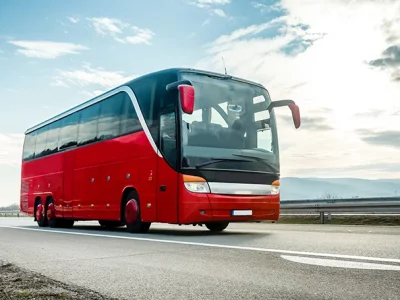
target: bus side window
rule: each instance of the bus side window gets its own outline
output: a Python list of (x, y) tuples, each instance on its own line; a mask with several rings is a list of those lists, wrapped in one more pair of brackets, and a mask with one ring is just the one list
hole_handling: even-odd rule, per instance
[(49, 125), (47, 137), (46, 142), (46, 155), (57, 153), (58, 149), (58, 144), (60, 128), (61, 121), (59, 120), (54, 122)]
[(122, 135), (134, 132), (141, 130), (141, 125), (134, 107), (130, 98), (126, 93), (122, 94), (124, 95), (122, 107), (121, 126), (121, 133)]
[(23, 159), (26, 160), (30, 160), (34, 158), (35, 147), (36, 141), (36, 131), (30, 133), (25, 136), (25, 140), (23, 148)]
[(92, 143), (98, 140), (97, 135), (98, 123), (99, 111), (100, 105), (97, 103), (82, 110), (81, 111), (81, 115), (79, 124), (78, 129), (78, 146), (82, 146), (87, 144)]
[(78, 113), (72, 113), (74, 114), (64, 117), (61, 121), (61, 127), (59, 137), (58, 146), (59, 150), (62, 150), (67, 148), (72, 147), (77, 145), (78, 121)]
[(176, 119), (175, 112), (170, 112), (160, 116), (160, 138), (161, 142), (160, 148), (167, 161), (172, 165), (172, 167), (176, 168), (177, 158), (176, 134)]
[(44, 156), (45, 149), (46, 145), (46, 140), (48, 129), (48, 125), (37, 130), (37, 133), (35, 151), (34, 158), (39, 158), (43, 156)]
[(106, 99), (100, 102), (100, 114), (98, 122), (98, 138), (103, 140), (115, 137), (121, 135), (121, 120), (123, 109), (123, 102), (125, 93), (121, 92)]

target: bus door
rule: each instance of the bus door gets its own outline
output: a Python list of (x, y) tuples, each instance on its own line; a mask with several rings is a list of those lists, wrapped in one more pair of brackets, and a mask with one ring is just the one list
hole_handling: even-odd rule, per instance
[(158, 156), (157, 171), (157, 221), (164, 222), (174, 223), (178, 221), (178, 172), (175, 170), (177, 165), (177, 157), (178, 153), (177, 148), (177, 119), (175, 111), (168, 110), (170, 111), (163, 111), (160, 115), (160, 120), (159, 124), (160, 132), (159, 141), (160, 139), (160, 149), (163, 157)]

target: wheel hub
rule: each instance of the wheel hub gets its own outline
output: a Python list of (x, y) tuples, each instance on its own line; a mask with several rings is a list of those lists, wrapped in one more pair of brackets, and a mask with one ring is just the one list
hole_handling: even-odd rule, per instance
[(43, 208), (42, 204), (38, 204), (36, 210), (36, 217), (37, 221), (41, 222), (43, 217)]
[(136, 200), (132, 199), (128, 201), (125, 208), (125, 219), (127, 223), (133, 223), (136, 221), (138, 212), (138, 206)]
[(47, 216), (48, 220), (52, 221), (54, 219), (55, 215), (55, 210), (53, 202), (52, 204), (51, 202), (48, 206), (47, 212)]

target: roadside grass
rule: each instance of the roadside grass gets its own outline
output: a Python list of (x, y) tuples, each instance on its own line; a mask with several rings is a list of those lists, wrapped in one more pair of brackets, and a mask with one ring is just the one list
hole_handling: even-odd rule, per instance
[[(331, 215), (331, 220), (328, 220), (328, 216), (326, 214), (325, 217), (324, 224), (343, 225), (363, 225), (400, 226), (400, 215), (393, 216), (371, 215), (335, 215)], [(308, 215), (304, 216), (288, 215), (281, 215), (279, 219), (276, 223), (279, 224), (320, 224), (320, 215)]]

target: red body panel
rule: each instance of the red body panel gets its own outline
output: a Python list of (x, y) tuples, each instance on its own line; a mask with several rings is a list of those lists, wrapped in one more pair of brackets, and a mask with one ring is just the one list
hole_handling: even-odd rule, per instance
[(157, 174), (157, 219), (159, 222), (172, 223), (178, 223), (178, 173), (170, 167), (166, 161), (162, 158), (158, 157)]
[[(35, 199), (40, 197), (44, 205), (48, 196), (53, 197), (56, 217), (71, 218), (77, 220), (120, 220), (122, 196), (126, 188), (134, 188), (138, 191), (142, 221), (186, 224), (225, 220), (229, 221), (278, 220), (280, 203), (279, 195), (261, 196), (231, 196), (210, 194), (190, 193), (184, 186), (182, 176), (170, 167), (166, 161), (155, 153), (143, 131), (133, 134), (73, 149), (22, 164), (21, 197), (21, 210), (33, 217)], [(239, 217), (231, 216), (232, 209), (253, 209), (253, 215)]]
[[(39, 196), (44, 202), (49, 195), (53, 197), (55, 205), (56, 216), (71, 218), (79, 220), (119, 220), (122, 195), (125, 188), (132, 187), (136, 189), (141, 199), (142, 216), (144, 220), (154, 221), (156, 217), (156, 180), (150, 181), (148, 174), (156, 172), (157, 155), (153, 150), (146, 137), (144, 131), (82, 147), (75, 148), (33, 161), (23, 162), (21, 176), (21, 211), (33, 216), (35, 199)], [(151, 207), (147, 208), (147, 203), (152, 203)]]

